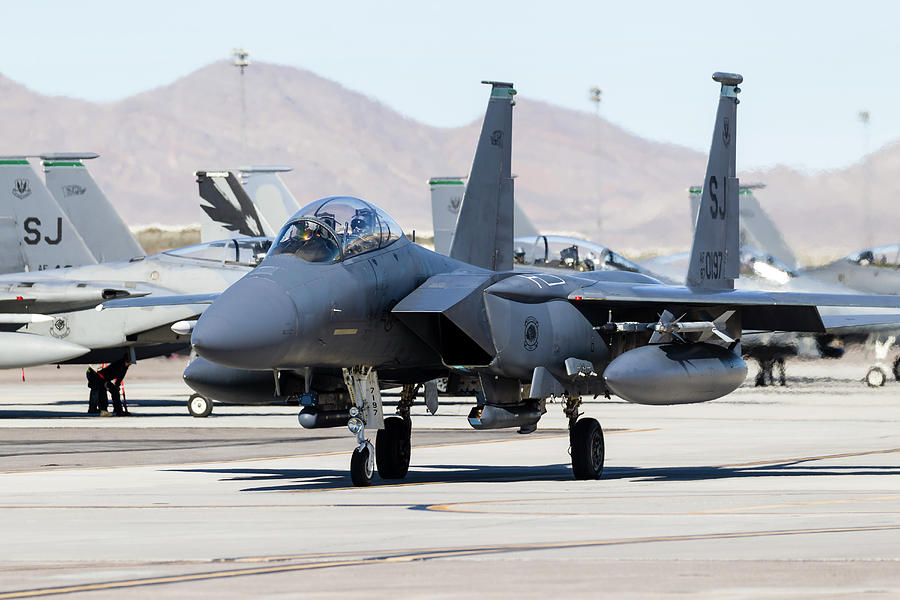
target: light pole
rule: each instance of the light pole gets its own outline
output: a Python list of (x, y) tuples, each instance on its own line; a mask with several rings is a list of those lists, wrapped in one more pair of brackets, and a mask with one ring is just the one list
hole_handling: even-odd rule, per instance
[(245, 68), (250, 64), (249, 57), (249, 52), (243, 49), (234, 49), (232, 54), (233, 56), (233, 66), (240, 68), (240, 86), (241, 108), (241, 119), (242, 145), (246, 156), (247, 153), (246, 120), (246, 106), (245, 97), (244, 74)]
[(602, 239), (602, 233), (603, 219), (599, 210), (601, 203), (601, 187), (602, 183), (601, 179), (600, 158), (600, 106), (602, 99), (602, 91), (599, 87), (595, 86), (589, 89), (589, 101), (594, 105), (595, 113), (594, 147), (595, 167), (595, 191), (597, 199), (594, 208), (597, 214), (597, 226), (596, 239)]
[(858, 118), (863, 127), (862, 132), (862, 148), (863, 152), (862, 167), (863, 171), (862, 198), (864, 221), (863, 225), (864, 227), (865, 245), (870, 248), (873, 243), (872, 218), (872, 211), (870, 201), (870, 177), (869, 136), (870, 112), (867, 110), (862, 110), (858, 112)]

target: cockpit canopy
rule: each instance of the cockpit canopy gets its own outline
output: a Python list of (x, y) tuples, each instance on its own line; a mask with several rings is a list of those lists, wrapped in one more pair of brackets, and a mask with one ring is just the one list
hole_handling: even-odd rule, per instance
[(780, 284), (784, 284), (793, 278), (797, 276), (797, 273), (771, 255), (754, 248), (742, 246), (741, 251), (740, 276), (752, 276), (759, 277), (773, 281)]
[(167, 255), (198, 260), (220, 262), (226, 264), (246, 266), (255, 266), (269, 249), (272, 243), (271, 238), (261, 237), (248, 237), (208, 242), (175, 249), (163, 253)]
[(519, 264), (542, 267), (565, 269), (576, 271), (614, 270), (640, 273), (644, 271), (637, 265), (606, 247), (583, 240), (562, 236), (538, 236), (515, 238), (514, 261)]
[(887, 245), (864, 250), (846, 257), (848, 261), (856, 263), (862, 266), (872, 266), (881, 267), (900, 268), (900, 245)]
[(330, 263), (385, 247), (399, 239), (403, 234), (398, 224), (380, 209), (360, 199), (351, 197), (328, 197), (309, 204), (292, 217), (279, 233), (269, 255), (290, 254), (309, 262)]

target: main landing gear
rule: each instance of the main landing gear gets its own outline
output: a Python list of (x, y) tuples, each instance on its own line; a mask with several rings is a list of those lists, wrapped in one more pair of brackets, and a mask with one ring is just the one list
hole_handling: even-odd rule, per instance
[[(892, 347), (896, 340), (896, 336), (890, 336), (883, 341), (877, 338), (872, 341), (875, 358), (875, 363), (868, 371), (864, 379), (865, 383), (870, 387), (881, 387), (887, 382), (889, 369), (885, 362)], [(893, 364), (892, 372), (896, 380), (900, 380), (900, 357), (898, 357)]]
[(376, 436), (376, 463), (379, 475), (384, 479), (403, 479), (407, 476), (411, 455), (411, 424), (410, 409), (416, 397), (418, 385), (403, 385), (397, 409), (397, 415), (385, 418), (384, 428), (379, 430)]
[(567, 397), (564, 407), (564, 412), (569, 421), (570, 453), (574, 477), (580, 480), (597, 479), (601, 478), (605, 454), (604, 436), (601, 425), (595, 418), (579, 418), (581, 414), (578, 410), (581, 403), (581, 398), (577, 396)]
[[(396, 415), (385, 418), (383, 414), (383, 406), (376, 372), (370, 367), (355, 367), (343, 370), (344, 377), (351, 399), (350, 417), (348, 427), (357, 437), (358, 446), (352, 454), (350, 467), (352, 483), (356, 486), (368, 486), (372, 483), (376, 465), (379, 475), (384, 479), (403, 479), (408, 471), (411, 453), (411, 429), (410, 408), (416, 396), (418, 385), (407, 385), (403, 387)], [(375, 446), (366, 437), (366, 429), (377, 429)]]
[(189, 397), (187, 405), (188, 410), (191, 416), (199, 418), (204, 418), (209, 416), (213, 410), (213, 404), (212, 400), (196, 393)]

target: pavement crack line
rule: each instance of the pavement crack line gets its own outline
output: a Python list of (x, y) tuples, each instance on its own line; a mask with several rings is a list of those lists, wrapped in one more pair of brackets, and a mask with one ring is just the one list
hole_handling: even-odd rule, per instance
[(553, 542), (440, 548), (382, 553), (369, 557), (339, 560), (305, 562), (264, 567), (219, 570), (178, 575), (137, 578), (125, 580), (101, 582), (0, 592), (0, 600), (42, 597), (57, 595), (212, 580), (228, 578), (334, 568), (370, 565), (386, 563), (410, 562), (484, 555), (545, 550), (551, 550), (703, 540), (749, 538), (855, 532), (900, 530), (900, 524), (851, 527), (736, 532), (614, 539), (573, 542)]

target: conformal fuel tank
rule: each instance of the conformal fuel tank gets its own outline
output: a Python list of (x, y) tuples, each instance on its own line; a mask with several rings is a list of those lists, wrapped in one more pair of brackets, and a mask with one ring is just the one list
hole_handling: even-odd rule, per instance
[(720, 398), (735, 390), (747, 377), (747, 365), (739, 355), (723, 347), (701, 343), (684, 344), (673, 343), (660, 345), (649, 345), (625, 352), (612, 361), (604, 371), (604, 379), (610, 391), (629, 402), (654, 405), (680, 404), (702, 402)]

